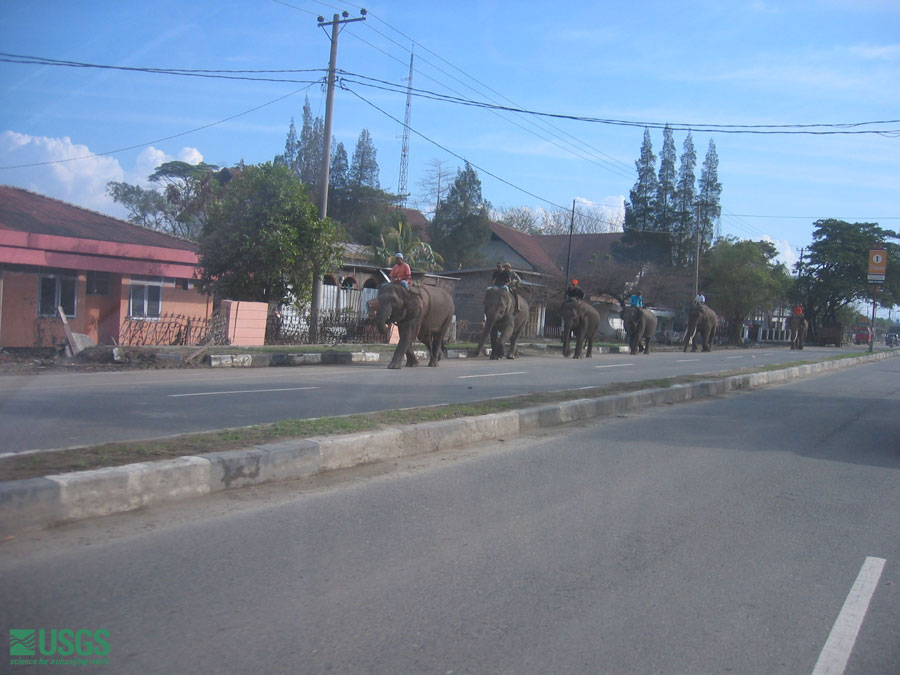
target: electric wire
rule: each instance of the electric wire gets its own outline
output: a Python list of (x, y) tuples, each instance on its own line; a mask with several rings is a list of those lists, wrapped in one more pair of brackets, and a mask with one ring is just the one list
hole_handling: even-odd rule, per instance
[(197, 132), (209, 128), (220, 125), (227, 122), (254, 112), (288, 98), (292, 97), (308, 88), (306, 87), (294, 91), (262, 104), (215, 122), (209, 123), (193, 129), (162, 138), (137, 144), (127, 147), (103, 152), (91, 153), (87, 155), (62, 159), (8, 166), (0, 166), (0, 170), (6, 170), (58, 164), (111, 155), (157, 144)]

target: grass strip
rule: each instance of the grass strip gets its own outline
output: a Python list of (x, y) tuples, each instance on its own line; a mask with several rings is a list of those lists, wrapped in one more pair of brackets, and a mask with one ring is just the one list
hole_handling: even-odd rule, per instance
[(370, 431), (385, 427), (469, 417), (579, 399), (591, 398), (702, 381), (716, 380), (747, 373), (777, 370), (824, 361), (858, 357), (863, 353), (853, 353), (814, 361), (800, 361), (747, 368), (715, 374), (682, 376), (662, 379), (615, 383), (588, 389), (549, 391), (490, 400), (312, 419), (288, 419), (273, 423), (143, 441), (121, 442), (0, 458), (0, 481), (17, 480), (70, 472), (118, 466), (139, 462), (153, 461), (244, 448), (291, 438), (303, 438)]

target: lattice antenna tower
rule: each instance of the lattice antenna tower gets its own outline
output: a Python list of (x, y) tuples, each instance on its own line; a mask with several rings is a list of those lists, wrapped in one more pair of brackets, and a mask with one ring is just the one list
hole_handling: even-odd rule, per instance
[(411, 117), (411, 104), (412, 98), (411, 93), (413, 73), (413, 65), (414, 55), (411, 49), (407, 92), (404, 125), (398, 186), (398, 191), (401, 201), (401, 206), (405, 206), (408, 198), (407, 184), (408, 180), (409, 133)]

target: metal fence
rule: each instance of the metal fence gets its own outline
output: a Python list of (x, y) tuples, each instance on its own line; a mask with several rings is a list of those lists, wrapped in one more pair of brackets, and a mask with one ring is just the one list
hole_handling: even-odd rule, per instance
[(119, 330), (119, 344), (125, 346), (227, 344), (226, 316), (217, 311), (211, 318), (189, 316), (181, 314), (164, 314), (151, 319), (127, 317)]
[[(343, 312), (321, 312), (317, 323), (316, 344), (338, 344), (345, 343), (360, 344), (383, 343), (388, 340), (378, 331), (374, 319), (369, 317), (368, 312), (341, 311)], [(270, 315), (267, 322), (265, 343), (271, 345), (311, 344), (311, 329), (310, 312), (300, 312), (285, 306), (280, 313)]]

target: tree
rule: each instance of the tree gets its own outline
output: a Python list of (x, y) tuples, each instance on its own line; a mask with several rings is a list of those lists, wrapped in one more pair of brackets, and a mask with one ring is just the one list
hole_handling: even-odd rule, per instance
[(809, 317), (815, 325), (837, 321), (841, 309), (859, 301), (868, 301), (871, 297), (867, 276), (869, 250), (883, 249), (888, 251), (887, 271), (884, 285), (878, 289), (879, 303), (884, 307), (892, 307), (900, 301), (900, 245), (890, 241), (900, 239), (900, 233), (880, 228), (877, 223), (851, 223), (835, 219), (825, 219), (814, 222), (813, 242), (800, 264), (797, 286), (797, 298), (803, 301)]
[(727, 319), (729, 326), (729, 343), (739, 344), (743, 323), (754, 312), (774, 309), (784, 304), (791, 285), (791, 279), (785, 266), (774, 261), (779, 252), (771, 242), (742, 240), (727, 238), (716, 242), (704, 262), (702, 288), (712, 307)]
[(685, 267), (696, 258), (695, 213), (695, 178), (696, 154), (693, 144), (692, 137), (689, 132), (684, 143), (675, 191), (674, 212), (674, 218), (672, 224), (673, 256), (673, 263), (678, 267)]
[(676, 217), (676, 154), (673, 133), (668, 124), (663, 131), (664, 140), (660, 158), (660, 166), (658, 175), (657, 192), (655, 203), (654, 231), (673, 233)]
[(380, 267), (387, 267), (396, 252), (403, 252), (406, 263), (415, 271), (432, 272), (439, 269), (443, 263), (443, 258), (433, 250), (430, 244), (423, 242), (417, 235), (412, 228), (401, 219), (395, 228), (381, 235), (379, 243), (372, 246), (371, 262)]
[(543, 234), (539, 224), (539, 216), (532, 208), (524, 207), (512, 207), (498, 211), (491, 216), (493, 220), (500, 222), (509, 227), (516, 230), (533, 236)]
[(303, 121), (296, 156), (294, 172), (301, 182), (309, 188), (311, 194), (315, 196), (320, 194), (319, 186), (324, 148), (324, 120), (320, 117), (313, 117), (308, 97), (306, 97), (302, 113)]
[(292, 172), (296, 172), (297, 162), (297, 157), (299, 142), (297, 136), (294, 119), (292, 116), (285, 144), (285, 151), (283, 155), (278, 155), (274, 160), (276, 164), (288, 167)]
[(287, 167), (266, 164), (245, 166), (228, 184), (221, 198), (212, 204), (199, 242), (201, 275), (199, 283), (200, 289), (233, 299), (281, 304), (292, 301), (305, 303), (310, 297), (313, 270), (331, 267), (338, 258), (337, 230), (328, 220), (319, 220), (316, 207), (309, 198), (304, 187)]
[(489, 214), (490, 204), (483, 199), (480, 180), (467, 161), (464, 170), (459, 170), (445, 200), (438, 206), (430, 228), (431, 240), (434, 247), (443, 255), (448, 269), (473, 266), (483, 262), (483, 258), (477, 250), (490, 239)]
[(176, 236), (196, 241), (199, 236), (205, 220), (208, 206), (216, 197), (232, 174), (227, 170), (219, 171), (217, 166), (201, 163), (194, 165), (181, 161), (171, 161), (161, 165), (149, 176), (149, 180), (161, 186), (164, 192), (143, 188), (125, 183), (111, 182), (107, 184), (107, 191), (117, 203), (121, 203), (129, 209), (131, 222), (147, 225)]
[(156, 190), (146, 189), (123, 182), (109, 181), (107, 185), (107, 192), (114, 201), (125, 206), (129, 213), (128, 220), (140, 226), (169, 233), (173, 232), (172, 223), (176, 222), (176, 214), (169, 206), (164, 195)]
[(450, 172), (445, 162), (439, 159), (433, 159), (428, 163), (428, 167), (418, 185), (424, 190), (424, 195), (418, 201), (424, 213), (433, 215), (448, 191), (451, 183)]
[(649, 129), (645, 128), (640, 157), (635, 163), (638, 177), (636, 182), (629, 194), (630, 201), (626, 203), (626, 212), (625, 231), (653, 231), (657, 229), (655, 221), (655, 206), (658, 189), (658, 181), (655, 167), (656, 157), (653, 152)]
[(721, 200), (722, 186), (718, 179), (718, 158), (715, 144), (712, 138), (709, 142), (708, 148), (701, 171), (698, 187), (697, 201), (698, 199), (701, 237), (701, 255), (711, 246), (714, 238), (716, 225), (721, 215)]
[(348, 188), (350, 184), (350, 171), (347, 153), (343, 143), (338, 142), (336, 145), (332, 143), (334, 150), (332, 154), (330, 173), (330, 188), (334, 190), (342, 190)]
[(351, 185), (371, 188), (376, 190), (380, 189), (379, 169), (376, 157), (376, 151), (369, 133), (367, 129), (363, 129), (360, 135), (350, 163), (349, 177)]

